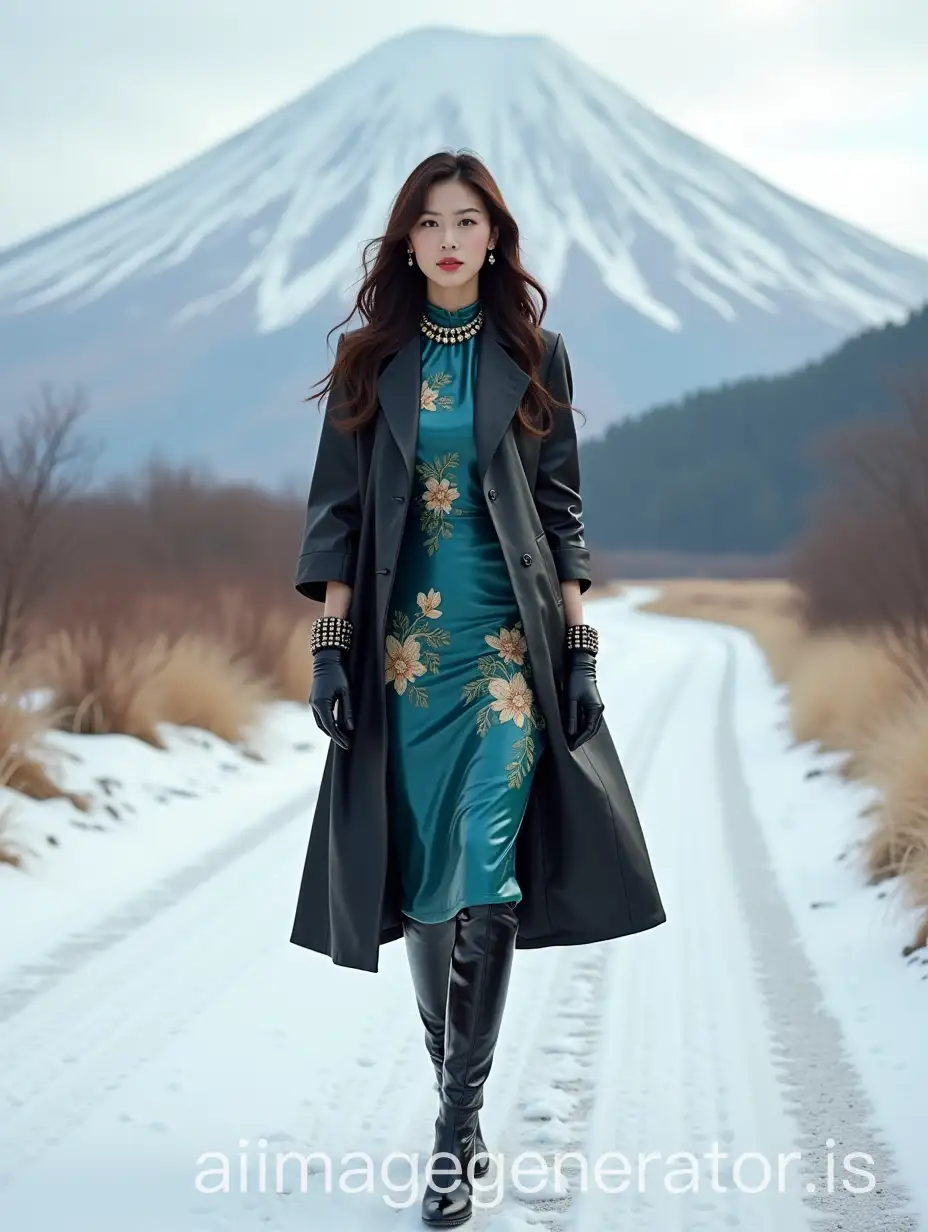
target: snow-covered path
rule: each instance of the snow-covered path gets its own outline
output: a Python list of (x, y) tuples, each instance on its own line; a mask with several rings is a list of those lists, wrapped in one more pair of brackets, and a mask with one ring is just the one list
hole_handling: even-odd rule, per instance
[[(482, 1123), (490, 1150), (502, 1153), (503, 1181), (492, 1172), (470, 1227), (501, 1232), (537, 1227), (585, 1232), (690, 1232), (741, 1227), (752, 1232), (802, 1232), (807, 1228), (915, 1230), (928, 1211), (914, 1121), (902, 1123), (902, 1095), (926, 1070), (862, 1071), (857, 1063), (872, 1031), (888, 1047), (907, 1047), (906, 1024), (841, 1019), (838, 991), (819, 986), (823, 949), (794, 919), (795, 904), (772, 860), (751, 787), (758, 768), (742, 754), (759, 692), (757, 652), (743, 634), (636, 614), (620, 600), (602, 600), (589, 610), (602, 635), (600, 680), (613, 732), (638, 803), (668, 914), (666, 925), (640, 936), (594, 946), (519, 952)], [(418, 1155), (419, 1178), (430, 1147), (435, 1097), (401, 942), (384, 948), (378, 976), (341, 969), (287, 943), (313, 796), (294, 781), (293, 797), (107, 914), (0, 984), (0, 1227), (47, 1232), (243, 1232), (247, 1228), (352, 1230), (420, 1227), (415, 1174), (401, 1155)], [(541, 1175), (532, 1155), (514, 1172), (520, 1152), (583, 1153), (564, 1162), (564, 1187)], [(274, 1176), (277, 1152), (324, 1153), (333, 1169), (328, 1185), (320, 1156), (303, 1181), (297, 1157), (285, 1164), (282, 1189)], [(877, 1175), (874, 1191), (848, 1195), (841, 1181), (865, 1190), (865, 1176), (844, 1170), (842, 1157), (857, 1150), (873, 1157), (850, 1162)], [(197, 1174), (210, 1169), (206, 1187), (216, 1188), (220, 1155), (230, 1161), (226, 1192), (199, 1192)], [(782, 780), (797, 771), (778, 750)], [(375, 1170), (364, 1193), (363, 1154)], [(780, 1186), (777, 1160), (792, 1154)], [(723, 1153), (713, 1181), (712, 1147)]]

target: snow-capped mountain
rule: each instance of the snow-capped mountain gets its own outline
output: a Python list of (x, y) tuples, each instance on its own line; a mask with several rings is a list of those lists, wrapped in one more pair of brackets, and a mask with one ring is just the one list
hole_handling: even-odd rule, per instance
[(9, 416), (46, 380), (87, 388), (110, 464), (125, 465), (157, 445), (167, 457), (208, 459), (217, 471), (269, 479), (311, 460), (318, 413), (300, 400), (328, 367), (324, 335), (349, 309), (364, 241), (381, 232), (394, 195), (413, 164), (436, 148), (469, 148), (487, 161), (522, 229), (524, 260), (551, 294), (547, 324), (565, 332), (575, 372), (575, 401), (587, 413), (587, 433), (661, 399), (737, 376), (778, 371), (822, 353), (845, 336), (885, 320), (899, 320), (928, 297), (928, 263), (800, 202), (667, 123), (547, 38), (426, 29), (391, 39), (249, 129), (137, 192), (0, 254), (0, 415)]

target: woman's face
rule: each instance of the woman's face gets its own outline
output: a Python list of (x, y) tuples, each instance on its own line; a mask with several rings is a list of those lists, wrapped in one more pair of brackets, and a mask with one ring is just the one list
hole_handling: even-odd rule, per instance
[(423, 213), (416, 222), (409, 237), (418, 265), (427, 278), (443, 288), (463, 287), (476, 277), (485, 260), (488, 248), (496, 243), (498, 228), (492, 227), (481, 197), (470, 185), (457, 179), (433, 184), (428, 192)]

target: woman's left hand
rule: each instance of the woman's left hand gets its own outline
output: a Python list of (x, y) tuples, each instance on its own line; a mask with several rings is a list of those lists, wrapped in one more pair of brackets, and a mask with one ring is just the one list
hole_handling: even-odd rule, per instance
[(604, 705), (600, 696), (596, 680), (595, 655), (588, 651), (580, 650), (566, 650), (565, 655), (565, 675), (564, 696), (566, 707), (566, 721), (565, 728), (569, 747), (573, 752), (597, 733), (603, 721)]

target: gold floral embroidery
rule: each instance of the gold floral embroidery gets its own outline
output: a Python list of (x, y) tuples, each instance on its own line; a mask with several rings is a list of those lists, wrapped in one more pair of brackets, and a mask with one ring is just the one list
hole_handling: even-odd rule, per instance
[(426, 672), (438, 674), (440, 657), (436, 648), (450, 644), (450, 632), (430, 623), (441, 616), (441, 593), (431, 587), (427, 593), (419, 591), (417, 598), (419, 612), (413, 620), (399, 610), (393, 611), (392, 630), (385, 640), (385, 684), (393, 684), (397, 694), (407, 694), (413, 705), (420, 707), (428, 707), (427, 690), (414, 682)]
[(418, 642), (414, 637), (406, 637), (401, 643), (396, 637), (387, 635), (386, 644), (386, 683), (393, 683), (398, 694), (406, 692), (407, 684), (426, 671), (426, 666), (420, 660), (420, 650)]
[(494, 678), (489, 681), (488, 690), (495, 700), (490, 704), (492, 709), (499, 713), (500, 722), (513, 721), (520, 729), (530, 716), (533, 697), (523, 673), (519, 672), (507, 679)]
[(430, 477), (426, 482), (426, 493), (423, 497), (424, 504), (430, 511), (448, 515), (452, 510), (452, 502), (459, 494), (458, 489), (452, 486), (449, 480), (445, 478), (440, 481)]
[(524, 662), (524, 658), (527, 651), (527, 643), (518, 621), (516, 626), (511, 629), (501, 628), (498, 635), (486, 635), (484, 639), (486, 643), (497, 650), (506, 663), (511, 662), (521, 666)]
[(427, 594), (420, 591), (417, 596), (417, 603), (423, 615), (436, 620), (442, 613), (438, 606), (441, 601), (441, 594), (433, 588), (430, 588)]
[[(478, 710), (476, 719), (478, 735), (485, 736), (495, 718), (497, 724), (511, 722), (526, 734), (513, 742), (514, 759), (507, 764), (507, 787), (516, 788), (521, 786), (528, 771), (534, 763), (535, 745), (532, 732), (545, 728), (544, 717), (537, 708), (531, 687), (532, 671), (527, 659), (527, 644), (520, 621), (516, 621), (512, 628), (501, 628), (498, 635), (485, 635), (484, 641), (498, 653), (480, 655), (477, 662), (478, 675), (463, 687), (464, 701), (468, 703), (486, 695), (492, 699)], [(511, 663), (522, 670), (510, 669)]]
[(437, 457), (431, 462), (417, 463), (417, 471), (424, 483), (424, 491), (421, 497), (420, 528), (428, 533), (424, 542), (428, 555), (434, 555), (438, 550), (440, 539), (451, 538), (452, 530), (450, 519), (458, 512), (452, 506), (461, 494), (455, 484), (455, 468), (459, 465), (460, 455), (456, 452)]
[(440, 390), (452, 382), (451, 373), (437, 372), (422, 381), (420, 400), (420, 410), (430, 412), (453, 409), (453, 398), (449, 395), (440, 395)]

